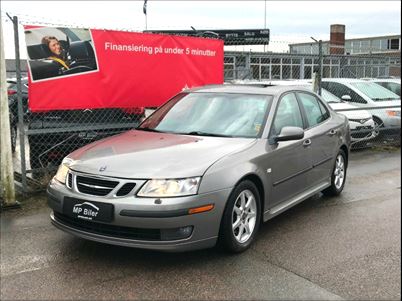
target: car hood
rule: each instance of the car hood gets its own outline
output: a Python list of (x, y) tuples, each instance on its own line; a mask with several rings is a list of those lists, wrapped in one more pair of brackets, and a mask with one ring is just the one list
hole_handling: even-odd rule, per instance
[(68, 156), (73, 162), (70, 167), (73, 170), (86, 173), (125, 178), (145, 179), (154, 178), (183, 178), (203, 175), (208, 168), (215, 162), (226, 155), (242, 150), (252, 145), (257, 139), (208, 137), (181, 135), (133, 130), (95, 142), (75, 151)]
[(375, 106), (384, 107), (388, 107), (389, 105), (389, 107), (393, 106), (391, 107), (400, 106), (401, 104), (401, 99), (396, 99), (398, 100), (386, 101), (373, 101), (373, 103)]
[(354, 109), (358, 108), (358, 107), (351, 105), (347, 103), (329, 103), (329, 104), (333, 110), (334, 109), (337, 113), (345, 115), (348, 119), (365, 119), (370, 118), (373, 116), (366, 110), (362, 110), (344, 111), (337, 111), (338, 110), (343, 110)]

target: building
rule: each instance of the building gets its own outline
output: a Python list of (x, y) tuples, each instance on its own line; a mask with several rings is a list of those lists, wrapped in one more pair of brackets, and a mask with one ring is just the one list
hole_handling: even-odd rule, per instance
[[(362, 38), (350, 39), (345, 39), (344, 48), (344, 54), (349, 55), (364, 55), (379, 54), (383, 55), (398, 54), (400, 55), (401, 49), (401, 35), (389, 35), (387, 36), (379, 36)], [(318, 44), (312, 41), (311, 43), (305, 43), (289, 44), (289, 52), (292, 54), (318, 54)], [(330, 55), (330, 41), (323, 41), (323, 55)]]

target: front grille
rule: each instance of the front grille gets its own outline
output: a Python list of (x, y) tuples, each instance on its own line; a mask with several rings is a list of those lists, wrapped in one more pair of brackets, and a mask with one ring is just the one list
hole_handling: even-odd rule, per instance
[(78, 176), (77, 174), (76, 178), (76, 182), (78, 191), (82, 193), (91, 195), (100, 196), (105, 196), (109, 194), (118, 184), (120, 182), (116, 181), (106, 180), (95, 178), (88, 177), (84, 176)]
[(136, 185), (135, 183), (127, 183), (125, 184), (120, 188), (116, 194), (116, 196), (124, 196), (130, 193), (132, 190)]
[(107, 236), (119, 238), (156, 241), (161, 240), (161, 233), (160, 229), (146, 229), (126, 227), (107, 224), (92, 222), (87, 221), (70, 217), (59, 213), (54, 211), (54, 216), (57, 221), (65, 225), (75, 229), (80, 230), (91, 233)]

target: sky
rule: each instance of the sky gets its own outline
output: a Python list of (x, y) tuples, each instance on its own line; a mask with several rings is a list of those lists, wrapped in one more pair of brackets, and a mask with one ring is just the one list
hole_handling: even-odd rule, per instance
[[(144, 1), (7, 1), (1, 0), (1, 16), (5, 46), (5, 58), (14, 58), (14, 45), (12, 24), (6, 16), (6, 12), (12, 16), (17, 15), (21, 24), (39, 24), (51, 26), (61, 26), (141, 31), (145, 29), (181, 29), (190, 30), (191, 26), (197, 29), (258, 29), (269, 28), (271, 35), (271, 41), (266, 51), (287, 52), (289, 43), (311, 41), (311, 36), (317, 39), (329, 40), (330, 24), (346, 24), (346, 38), (353, 38), (382, 35), (400, 34), (401, 10), (401, 1), (258, 1), (189, 1), (147, 0), (147, 19), (143, 13), (143, 7)], [(20, 30), (21, 57), (26, 58), (25, 44), (21, 25)], [(230, 50), (263, 50), (255, 47), (245, 46), (230, 47)]]

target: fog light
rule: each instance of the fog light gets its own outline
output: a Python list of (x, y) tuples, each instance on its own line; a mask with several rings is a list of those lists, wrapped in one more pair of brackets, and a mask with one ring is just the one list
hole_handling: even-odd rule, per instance
[(188, 226), (184, 227), (168, 229), (161, 229), (161, 240), (174, 240), (187, 238), (191, 236), (193, 230), (193, 226)]

